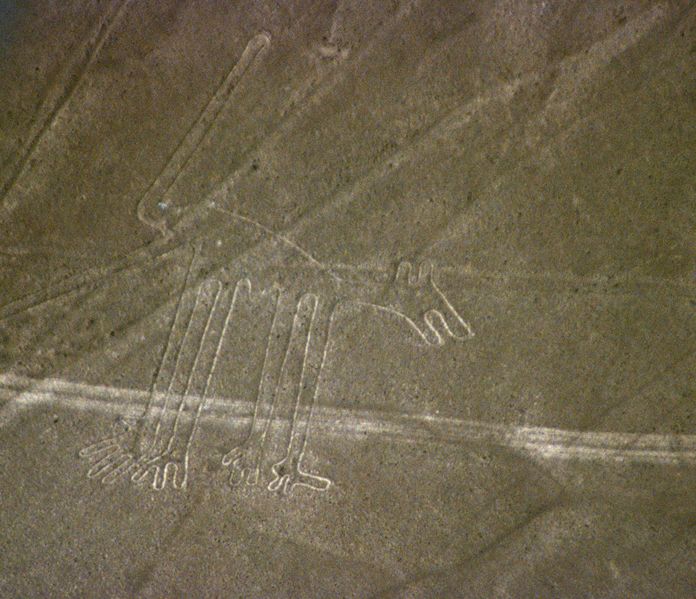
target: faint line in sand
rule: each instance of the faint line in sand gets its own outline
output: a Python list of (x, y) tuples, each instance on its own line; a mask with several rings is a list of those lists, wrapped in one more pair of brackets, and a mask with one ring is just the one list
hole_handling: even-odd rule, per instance
[[(555, 293), (572, 292), (579, 288), (587, 293), (612, 294), (634, 294), (651, 290), (671, 292), (679, 296), (692, 297), (696, 292), (696, 284), (690, 282), (686, 277), (671, 279), (646, 275), (635, 276), (625, 272), (606, 274), (579, 275), (565, 271), (531, 270), (508, 268), (504, 270), (484, 269), (470, 265), (442, 264), (438, 263), (437, 268), (438, 273), (450, 274), (469, 279), (475, 279), (495, 285), (502, 285), (515, 282), (568, 286), (564, 289), (551, 289), (547, 290)], [(389, 274), (389, 268), (385, 265), (374, 263), (353, 264), (333, 262), (328, 267), (340, 273), (362, 273), (367, 272)], [(545, 291), (536, 287), (534, 291)]]
[(121, 0), (107, 3), (110, 8), (91, 32), (86, 42), (78, 47), (59, 76), (60, 80), (57, 92), (54, 86), (50, 86), (31, 124), (24, 143), (7, 169), (9, 174), (0, 188), (0, 223), (4, 223), (17, 205), (18, 200), (8, 201), (8, 195), (28, 165), (31, 156), (45, 135), (55, 123), (59, 114), (73, 95), (89, 69), (95, 62), (100, 51), (125, 12), (131, 0)]
[[(447, 136), (453, 129), (459, 128), (469, 121), (476, 111), (493, 99), (510, 99), (523, 83), (534, 78), (528, 76), (515, 82), (504, 84), (475, 98), (467, 103), (454, 108), (422, 134), (409, 148), (398, 150), (365, 176), (353, 183), (350, 191), (338, 193), (330, 203), (321, 205), (307, 214), (290, 229), (302, 228), (306, 221), (317, 216), (328, 209), (351, 202), (358, 192), (383, 176), (390, 170), (418, 154), (419, 145), (428, 139), (440, 139)], [(0, 320), (17, 313), (60, 297), (82, 286), (91, 284), (93, 280), (108, 277), (110, 273), (130, 267), (128, 259), (95, 271), (94, 277), (86, 275), (58, 284), (64, 291), (32, 294), (0, 308)], [(475, 275), (485, 278), (504, 279), (510, 276), (521, 278), (559, 279), (574, 285), (609, 282), (597, 277), (590, 280), (572, 275), (558, 275), (554, 273), (529, 273), (525, 272), (503, 273), (490, 273), (479, 271)], [(631, 280), (630, 284), (667, 289), (673, 286), (688, 293), (693, 293), (693, 286), (679, 281), (672, 282), (653, 277), (642, 277)], [(226, 182), (208, 196), (208, 204), (215, 205), (215, 199), (224, 194), (234, 183), (235, 176), (244, 169), (240, 167), (233, 172)], [(652, 10), (636, 30), (636, 34), (643, 34), (650, 24), (662, 14), (661, 9)], [(283, 233), (273, 231), (273, 235), (301, 251), (309, 260), (322, 264)], [(618, 48), (617, 52), (625, 50), (625, 44), (612, 41), (607, 47)], [(266, 143), (276, 141), (284, 126), (267, 138)], [(467, 275), (467, 268), (444, 267), (443, 270), (455, 269)], [(406, 3), (406, 8), (400, 18), (410, 13), (412, 3)], [(230, 216), (242, 219), (241, 215), (230, 212)], [(328, 84), (328, 90), (335, 86), (335, 81)], [(618, 36), (622, 39), (626, 36), (620, 32)], [(261, 225), (253, 220), (255, 226)], [(320, 99), (322, 93), (317, 92)]]
[(559, 113), (571, 102), (577, 100), (578, 92), (595, 73), (635, 45), (658, 24), (665, 19), (668, 13), (665, 3), (658, 3), (633, 18), (604, 38), (593, 43), (588, 47), (565, 59), (560, 62), (554, 88), (547, 100), (544, 112), (547, 118), (551, 112)]
[(139, 249), (102, 267), (88, 269), (84, 272), (58, 281), (49, 285), (48, 288), (27, 294), (0, 307), (0, 321), (45, 304), (59, 299), (79, 290), (96, 286), (108, 280), (119, 273), (136, 266), (145, 264), (162, 257), (180, 247), (173, 243), (167, 243), (159, 246), (150, 246)]
[[(661, 277), (643, 276), (631, 276), (621, 273), (614, 275), (589, 275), (585, 276), (564, 272), (512, 270), (491, 270), (476, 268), (466, 265), (438, 265), (438, 272), (447, 273), (469, 277), (495, 284), (503, 284), (515, 279), (524, 282), (540, 282), (570, 285), (568, 293), (576, 287), (584, 287), (583, 291), (604, 293), (602, 289), (594, 290), (595, 286), (613, 286), (606, 294), (632, 294), (655, 290), (673, 292), (680, 297), (692, 297), (696, 292), (696, 286), (685, 279), (669, 280)], [(0, 321), (58, 299), (78, 290), (103, 283), (113, 276), (129, 268), (138, 266), (159, 258), (179, 248), (182, 240), (163, 239), (151, 246), (140, 248), (124, 257), (102, 267), (90, 269), (83, 273), (63, 279), (53, 284), (49, 288), (25, 295), (0, 307)], [(242, 221), (249, 221), (296, 250), (319, 269), (336, 273), (372, 273), (388, 275), (389, 270), (386, 266), (375, 264), (322, 263), (290, 239), (240, 214), (216, 207), (211, 208)], [(561, 293), (565, 290), (549, 290)], [(545, 291), (536, 287), (534, 291)], [(341, 278), (340, 274), (336, 274), (337, 279)]]
[(331, 267), (326, 265), (312, 255), (312, 254), (290, 239), (276, 232), (268, 227), (253, 219), (236, 212), (212, 205), (211, 209), (248, 224), (258, 229), (270, 237), (277, 239), (281, 242), (299, 253), (309, 262), (318, 268), (325, 271), (335, 279), (340, 280), (339, 276), (332, 272)]
[[(651, 434), (611, 432), (587, 432), (544, 427), (497, 424), (424, 414), (393, 413), (374, 410), (354, 410), (315, 406), (312, 416), (314, 429), (328, 436), (363, 438), (373, 436), (399, 441), (463, 445), (478, 444), (506, 447), (538, 458), (549, 459), (683, 465), (696, 465), (696, 434)], [(56, 379), (41, 380), (6, 374), (0, 376), (0, 399), (15, 404), (18, 410), (43, 405), (56, 405), (62, 408), (116, 415), (128, 418), (139, 416), (150, 395), (149, 391), (77, 383)], [(254, 414), (254, 402), (232, 400), (218, 397), (209, 399), (203, 410), (202, 418), (212, 424), (240, 429), (248, 426)]]
[(166, 196), (211, 128), (242, 78), (255, 62), (270, 45), (270, 34), (263, 32), (254, 36), (247, 44), (242, 54), (196, 119), (190, 126), (155, 179), (138, 202), (137, 215), (142, 222), (166, 235), (170, 233), (161, 212), (156, 212), (158, 205)]
[[(78, 274), (66, 277), (54, 282), (50, 282), (46, 288), (26, 294), (1, 306), (0, 307), (0, 322), (11, 317), (50, 302), (57, 300), (81, 289), (98, 286), (104, 283), (114, 276), (130, 268), (148, 265), (183, 247), (184, 245), (192, 243), (207, 232), (198, 228), (191, 229), (189, 221), (182, 228), (175, 237), (159, 238), (148, 244), (139, 247), (123, 256), (104, 265), (86, 269)], [(201, 219), (200, 214), (210, 212), (208, 207), (200, 206), (190, 212), (189, 218), (196, 222)]]
[[(587, 91), (584, 87), (594, 74), (637, 43), (658, 23), (666, 16), (665, 4), (657, 4), (607, 36), (593, 43), (589, 47), (559, 61), (554, 66), (558, 73), (553, 90), (548, 98), (541, 115), (529, 120), (542, 130), (552, 118), (560, 118), (570, 105), (580, 102)], [(419, 256), (425, 255), (438, 245), (448, 241), (457, 233), (463, 220), (467, 218), (467, 210), (471, 204), (467, 204), (447, 226), (435, 234), (419, 251)], [(534, 72), (530, 72), (517, 79), (517, 87), (539, 82), (540, 76)], [(546, 158), (553, 158), (549, 153), (549, 147), (558, 141), (546, 143), (539, 149)], [(497, 193), (493, 184), (493, 194)]]
[[(418, 135), (410, 145), (396, 150), (343, 189), (339, 189), (324, 201), (310, 207), (291, 225), (278, 234), (289, 238), (288, 233), (299, 234), (306, 230), (317, 226), (316, 220), (322, 218), (335, 218), (335, 211), (352, 203), (355, 198), (367, 193), (372, 186), (406, 163), (428, 151), (435, 142), (447, 137), (454, 131), (469, 123), (478, 112), (492, 101), (509, 100), (521, 85), (520, 81), (502, 84), (483, 94), (455, 107)], [(227, 190), (234, 186), (234, 179), (238, 168), (221, 188), (213, 191), (206, 199), (208, 203), (215, 205), (217, 197), (224, 196)]]
[[(306, 78), (292, 96), (289, 108), (283, 111), (281, 121), (268, 134), (243, 156), (242, 163), (228, 175), (225, 180), (206, 196), (204, 203), (215, 206), (217, 200), (224, 200), (234, 188), (240, 174), (247, 172), (251, 167), (256, 157), (275, 150), (281, 145), (282, 137), (288, 133), (310, 109), (319, 105), (332, 90), (346, 80), (348, 70), (332, 67), (324, 70), (316, 76)], [(342, 65), (351, 65), (356, 73), (359, 66), (388, 34), (392, 33), (402, 21), (410, 16), (415, 7), (419, 4), (419, 0), (406, 0), (399, 5), (392, 20), (388, 22), (383, 29), (378, 30), (351, 60), (339, 60), (331, 64)], [(289, 111), (298, 106), (294, 113)], [(335, 26), (332, 22), (332, 31)]]

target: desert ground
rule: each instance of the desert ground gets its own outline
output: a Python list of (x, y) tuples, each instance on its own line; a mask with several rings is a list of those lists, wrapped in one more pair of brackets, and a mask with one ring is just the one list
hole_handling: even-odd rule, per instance
[(317, 0), (259, 1), (0, 0), (0, 597), (241, 597), (688, 598), (696, 596), (696, 10), (691, 1), (482, 0)]

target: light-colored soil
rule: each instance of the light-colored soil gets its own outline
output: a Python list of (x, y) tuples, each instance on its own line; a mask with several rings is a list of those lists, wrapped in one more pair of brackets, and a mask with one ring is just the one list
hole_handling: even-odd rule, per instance
[(0, 2), (0, 597), (693, 597), (696, 593), (696, 270), (696, 10), (690, 2), (427, 2), (423, 1), (159, 2)]

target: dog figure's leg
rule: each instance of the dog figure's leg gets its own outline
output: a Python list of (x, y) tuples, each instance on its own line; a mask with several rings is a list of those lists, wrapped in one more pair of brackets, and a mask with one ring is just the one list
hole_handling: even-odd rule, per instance
[(108, 484), (131, 475), (135, 483), (144, 480), (143, 473), (148, 471), (147, 464), (161, 456), (165, 449), (162, 445), (162, 435), (166, 432), (167, 422), (171, 422), (170, 405), (173, 395), (183, 393), (180, 381), (186, 375), (181, 372), (187, 368), (186, 355), (190, 354), (189, 344), (198, 342), (195, 338), (200, 328), (200, 321), (206, 318), (206, 303), (210, 303), (211, 288), (220, 285), (215, 281), (203, 282), (195, 293), (186, 290), (186, 284), (179, 300), (165, 350), (147, 406), (138, 423), (108, 438), (80, 450), (80, 456), (93, 464), (88, 472), (88, 478), (99, 479)]
[(326, 491), (331, 485), (331, 479), (306, 472), (302, 468), (302, 462), (307, 444), (312, 413), (316, 399), (320, 374), (327, 355), (331, 326), (337, 305), (320, 303), (318, 296), (306, 294), (296, 309), (303, 319), (309, 319), (309, 325), (306, 330), (305, 353), (300, 378), (297, 387), (291, 423), (290, 436), (285, 457), (272, 466), (273, 479), (267, 489), (285, 494), (291, 492), (295, 486), (303, 486), (319, 491)]
[[(219, 281), (211, 279), (201, 284), (176, 358), (172, 375), (154, 432), (140, 440), (143, 450), (132, 478), (135, 483), (152, 478), (152, 486), (157, 490), (163, 489), (169, 480), (175, 489), (185, 488), (188, 476), (188, 442), (182, 439), (192, 435), (202, 408), (215, 361), (232, 309)], [(182, 418), (185, 412), (191, 412), (188, 427), (181, 427)]]
[(250, 294), (251, 288), (248, 278), (238, 282), (233, 292), (224, 292), (212, 303), (202, 336), (189, 373), (184, 393), (177, 397), (179, 402), (174, 415), (167, 424), (167, 434), (161, 438), (159, 459), (149, 460), (147, 468), (154, 474), (153, 487), (158, 490), (166, 487), (169, 480), (175, 489), (185, 488), (188, 480), (189, 453), (201, 416), (206, 404), (211, 381), (213, 377), (227, 329), (241, 296)]
[(232, 486), (237, 486), (242, 484), (255, 485), (259, 482), (260, 468), (267, 436), (271, 422), (281, 378), (289, 349), (286, 326), (287, 308), (282, 289), (276, 288), (271, 291), (274, 295), (274, 311), (267, 341), (251, 428), (245, 440), (226, 454), (222, 460), (223, 465), (231, 468), (229, 481)]

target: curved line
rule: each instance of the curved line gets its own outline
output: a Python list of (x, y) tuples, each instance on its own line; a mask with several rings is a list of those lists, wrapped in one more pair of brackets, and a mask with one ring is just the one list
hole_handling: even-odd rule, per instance
[(412, 319), (399, 311), (392, 308), (362, 301), (350, 301), (349, 303), (370, 308), (376, 311), (379, 311), (394, 315), (398, 318), (405, 320), (407, 323), (428, 346), (431, 346), (432, 344), (424, 333)]
[[(440, 289), (435, 280), (435, 275), (434, 272), (431, 276), (431, 283), (434, 290), (458, 321), (466, 330), (470, 338), (476, 336), (472, 328), (461, 316), (454, 306), (450, 302), (444, 293)], [(452, 337), (458, 339), (465, 339), (464, 337), (460, 337), (457, 335), (452, 334)], [(445, 325), (449, 331), (449, 327), (445, 321)]]
[(338, 281), (344, 281), (333, 270), (313, 256), (306, 250), (288, 238), (276, 232), (255, 220), (235, 212), (214, 205), (210, 208), (245, 223), (253, 226), (273, 238), (277, 239), (299, 253), (312, 264), (325, 271), (333, 278)]

